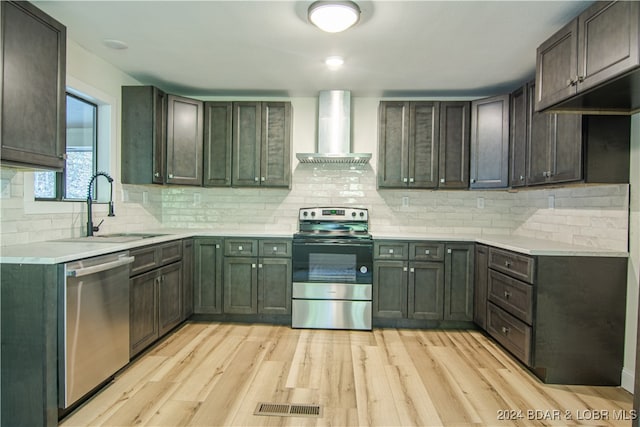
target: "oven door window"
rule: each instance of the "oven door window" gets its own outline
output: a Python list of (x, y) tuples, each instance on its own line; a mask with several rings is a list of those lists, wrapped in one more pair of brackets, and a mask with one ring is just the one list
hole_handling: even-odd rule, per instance
[(309, 267), (308, 280), (314, 282), (341, 283), (356, 283), (356, 274), (357, 262), (355, 254), (340, 254), (318, 253), (311, 253), (309, 256)]
[(293, 254), (293, 282), (335, 283), (349, 283), (368, 284), (372, 283), (372, 245), (312, 244), (307, 243), (298, 244), (294, 243)]

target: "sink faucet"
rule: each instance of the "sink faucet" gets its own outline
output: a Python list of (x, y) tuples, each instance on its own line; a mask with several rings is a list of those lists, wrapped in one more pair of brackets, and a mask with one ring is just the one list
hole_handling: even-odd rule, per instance
[(100, 226), (104, 220), (104, 219), (96, 226), (93, 225), (92, 214), (92, 204), (93, 200), (91, 194), (94, 181), (100, 176), (104, 176), (110, 184), (110, 198), (109, 205), (108, 216), (111, 217), (115, 216), (114, 212), (113, 197), (113, 178), (105, 172), (98, 172), (91, 177), (88, 187), (87, 198), (87, 236), (93, 236), (93, 233), (99, 231)]

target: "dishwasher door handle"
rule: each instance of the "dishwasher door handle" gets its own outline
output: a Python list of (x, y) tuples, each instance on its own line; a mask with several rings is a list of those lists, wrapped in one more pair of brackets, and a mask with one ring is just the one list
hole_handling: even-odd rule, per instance
[(134, 256), (125, 256), (121, 257), (117, 260), (93, 266), (72, 270), (67, 271), (66, 276), (71, 277), (80, 277), (89, 275), (112, 269), (129, 264), (133, 262), (135, 258)]

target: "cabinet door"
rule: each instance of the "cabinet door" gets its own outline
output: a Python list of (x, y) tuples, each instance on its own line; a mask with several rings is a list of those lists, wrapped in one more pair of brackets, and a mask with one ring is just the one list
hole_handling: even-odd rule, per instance
[(260, 183), (262, 186), (275, 187), (289, 187), (291, 180), (291, 156), (290, 152), (291, 140), (291, 104), (288, 102), (262, 102), (262, 117), (260, 175)]
[(224, 257), (224, 313), (245, 314), (257, 314), (257, 258), (233, 257)]
[(158, 308), (159, 336), (162, 336), (176, 326), (181, 322), (182, 308), (183, 301), (182, 300), (182, 266), (181, 262), (177, 262), (168, 266), (162, 268), (159, 273), (160, 275), (158, 282)]
[(265, 314), (281, 314), (286, 315), (291, 314), (291, 294), (292, 280), (291, 259), (283, 258), (260, 258), (258, 268), (258, 312)]
[(262, 122), (261, 117), (262, 112), (260, 102), (237, 102), (233, 104), (233, 150), (232, 183), (233, 186), (260, 186), (261, 125)]
[[(530, 104), (530, 113), (529, 111), (530, 123), (529, 140), (527, 150), (527, 185), (541, 184), (546, 182), (550, 162), (549, 157), (552, 129), (552, 120), (553, 114), (533, 112), (533, 104)], [(531, 95), (535, 90), (535, 85), (531, 85), (528, 90)]]
[(552, 132), (550, 155), (551, 164), (549, 169), (551, 173), (548, 177), (548, 182), (563, 182), (580, 180), (582, 177), (582, 116), (577, 114), (555, 114), (551, 116)]
[(374, 272), (372, 306), (372, 317), (385, 318), (406, 318), (407, 314), (407, 289), (408, 269), (406, 261), (385, 261), (374, 261)]
[(509, 154), (509, 95), (502, 95), (471, 102), (471, 108), (472, 114), (471, 123), (470, 188), (499, 188), (508, 186)]
[(438, 173), (438, 168), (439, 104), (435, 102), (417, 102), (410, 103), (408, 156), (408, 186), (415, 188), (433, 188), (437, 187)]
[(167, 94), (152, 86), (122, 86), (122, 95), (121, 176), (123, 183), (132, 184), (163, 184), (165, 179), (167, 98)]
[(475, 270), (474, 309), (473, 321), (485, 331), (487, 326), (486, 323), (488, 291), (488, 274), (489, 270), (488, 263), (488, 249), (486, 246), (477, 244), (475, 250)]
[(408, 292), (408, 317), (414, 319), (443, 320), (444, 284), (444, 264), (441, 262), (410, 262), (409, 267)]
[(220, 314), (223, 310), (222, 292), (223, 252), (223, 240), (218, 238), (197, 238), (194, 242), (194, 313)]
[(461, 189), (468, 188), (469, 184), (469, 145), (470, 123), (470, 103), (466, 102), (440, 102), (439, 147), (439, 188), (446, 189)]
[(518, 187), (526, 185), (526, 158), (528, 139), (529, 115), (529, 100), (527, 86), (523, 86), (515, 91), (511, 95), (510, 118), (510, 145), (509, 154), (510, 162), (509, 185), (512, 187)]
[(151, 272), (140, 275), (130, 280), (130, 357), (133, 357), (157, 339), (159, 335), (157, 301), (157, 282), (159, 278), (157, 271), (151, 271)]
[(445, 284), (444, 307), (444, 320), (473, 321), (474, 259), (474, 244), (447, 244), (445, 259)]
[(583, 91), (636, 67), (640, 64), (639, 30), (640, 22), (640, 3), (636, 1), (617, 1), (613, 2), (597, 2), (578, 17), (578, 32), (580, 36), (578, 43), (578, 78), (577, 88), (578, 92)]
[(13, 162), (25, 165), (61, 170), (65, 167), (66, 137), (66, 95), (65, 91), (66, 71), (66, 27), (27, 2), (12, 2), (2, 1), (0, 5), (2, 22), (0, 39), (3, 57), (0, 69), (0, 85), (2, 100), (0, 110), (2, 114), (0, 127), (1, 157), (3, 161)]
[(170, 184), (195, 185), (202, 185), (202, 157), (203, 135), (203, 106), (202, 102), (169, 94), (167, 112), (167, 175), (166, 182)]
[(409, 102), (382, 101), (379, 106), (379, 142), (378, 165), (378, 188), (405, 188), (408, 182), (408, 164), (409, 106)]
[(231, 102), (206, 102), (204, 105), (204, 135), (203, 154), (204, 160), (203, 175), (203, 184), (208, 187), (219, 186), (231, 186), (232, 125), (233, 111)]
[(182, 296), (183, 306), (181, 319), (184, 320), (188, 319), (194, 312), (194, 286), (193, 282), (194, 270), (194, 248), (193, 239), (184, 239), (183, 243), (182, 274), (182, 290), (183, 288)]
[(574, 19), (537, 48), (536, 67), (535, 111), (539, 111), (570, 97), (576, 93), (577, 72), (578, 26), (577, 19)]

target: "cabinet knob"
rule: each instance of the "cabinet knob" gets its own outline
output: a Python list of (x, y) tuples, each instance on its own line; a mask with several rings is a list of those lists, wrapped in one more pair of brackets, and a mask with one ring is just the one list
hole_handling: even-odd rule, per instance
[(507, 260), (504, 264), (505, 264), (505, 267), (510, 268), (511, 268), (511, 262)]
[(259, 178), (258, 177), (254, 177), (254, 181), (257, 182), (259, 182)]
[(440, 183), (445, 183), (445, 178), (441, 178), (440, 181)]
[(410, 183), (414, 183), (415, 181), (415, 179), (414, 178), (410, 178), (409, 181)]
[(447, 249), (447, 253), (450, 254), (452, 253), (452, 249)]
[(506, 335), (510, 332), (510, 328), (506, 327), (503, 326), (501, 329), (504, 334)]
[(278, 252), (278, 250), (277, 246), (274, 246), (273, 249), (274, 254), (276, 252)]
[(428, 249), (425, 250), (425, 255), (429, 255), (430, 254), (430, 250)]
[(263, 264), (259, 263), (258, 266), (259, 269), (263, 268)]
[(403, 182), (406, 183), (408, 182), (408, 180), (405, 176), (405, 178), (403, 178)]
[(403, 271), (406, 272), (408, 271), (408, 268), (407, 267), (403, 267)]
[(413, 268), (410, 268), (410, 272), (413, 273), (415, 272), (415, 268), (411, 267)]
[(476, 183), (476, 179), (474, 178), (472, 178), (471, 181), (471, 183)]
[(239, 245), (241, 246), (238, 246), (238, 250), (241, 251), (243, 250), (243, 246)]
[(261, 182), (264, 182), (266, 180), (265, 177), (261, 177)]
[(507, 299), (509, 299), (511, 295), (512, 294), (508, 291), (504, 291), (504, 297)]
[(170, 174), (167, 176), (171, 179), (175, 178), (174, 177), (174, 174)]
[(254, 263), (251, 264), (252, 268), (256, 269), (254, 268), (256, 268), (256, 264)]
[(215, 245), (216, 249), (220, 249), (220, 245), (218, 244)]
[(160, 177), (160, 173), (159, 172), (155, 172), (154, 175), (154, 177), (158, 178)]
[(394, 249), (389, 249), (388, 253), (391, 254), (395, 253), (394, 252)]
[(524, 181), (524, 176), (521, 175), (520, 177), (520, 181)]

